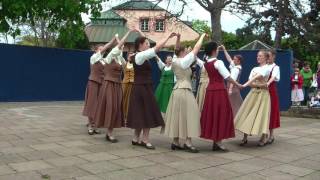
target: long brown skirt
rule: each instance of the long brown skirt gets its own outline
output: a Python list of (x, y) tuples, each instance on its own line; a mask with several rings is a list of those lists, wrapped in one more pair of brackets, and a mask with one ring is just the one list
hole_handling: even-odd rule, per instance
[[(232, 92), (231, 94), (227, 94), (229, 95), (229, 99), (233, 112), (233, 116), (235, 117), (243, 102), (243, 100), (240, 93), (240, 89), (237, 87), (233, 86)], [(229, 82), (227, 86), (228, 88), (226, 89), (229, 89)]]
[(99, 95), (98, 99), (99, 99), (96, 116), (95, 121), (96, 119), (96, 124), (98, 128), (119, 128), (124, 126), (123, 114), (122, 109), (122, 90), (121, 83), (118, 83), (110, 81), (105, 80), (102, 85)]
[(125, 120), (127, 119), (128, 109), (129, 108), (130, 96), (132, 89), (132, 83), (130, 82), (128, 83), (123, 83), (122, 85), (123, 93), (123, 97), (122, 102), (123, 112)]
[(89, 123), (92, 124), (94, 124), (94, 119), (98, 102), (98, 97), (101, 84), (94, 81), (89, 80), (87, 84), (87, 88), (86, 89), (84, 106), (82, 114), (83, 115), (88, 117), (90, 121)]
[(161, 126), (164, 126), (164, 122), (160, 112), (160, 110), (156, 102), (155, 96), (154, 96), (152, 84), (133, 84), (131, 93), (130, 98), (127, 120), (127, 124), (129, 128), (137, 129), (148, 128), (153, 128)]

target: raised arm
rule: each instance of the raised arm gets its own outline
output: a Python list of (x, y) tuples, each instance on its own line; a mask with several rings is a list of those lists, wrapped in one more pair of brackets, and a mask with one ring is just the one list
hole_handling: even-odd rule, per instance
[(162, 40), (158, 43), (156, 45), (154, 48), (155, 52), (161, 51), (160, 50), (162, 47), (163, 49), (163, 46), (167, 43), (169, 39), (177, 35), (176, 33), (172, 33), (164, 39)]
[(162, 70), (165, 66), (165, 65), (162, 61), (157, 55), (156, 57), (157, 63), (160, 70)]
[(138, 31), (136, 30), (134, 30), (130, 29), (122, 38), (120, 41), (118, 41), (117, 47), (120, 48), (123, 46), (130, 33), (134, 31)]
[(181, 45), (180, 42), (181, 36), (182, 35), (178, 33), (177, 36), (175, 47), (175, 49), (179, 49)]
[(221, 47), (223, 51), (228, 62), (231, 63), (232, 62), (232, 58), (231, 57), (227, 51), (224, 45), (219, 46)]
[(116, 37), (113, 37), (110, 42), (106, 43), (103, 47), (101, 51), (101, 53), (104, 53), (107, 49), (111, 48), (113, 44), (114, 44), (116, 39), (114, 38)]
[(200, 37), (196, 44), (195, 45), (192, 51), (195, 56), (197, 55), (200, 50), (204, 39), (206, 35), (204, 32)]

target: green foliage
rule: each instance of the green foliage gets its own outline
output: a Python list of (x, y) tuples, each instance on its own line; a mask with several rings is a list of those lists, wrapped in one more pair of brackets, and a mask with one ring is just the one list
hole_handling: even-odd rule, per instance
[(201, 20), (193, 20), (192, 23), (192, 28), (196, 30), (197, 32), (201, 34), (205, 33), (209, 35), (209, 38), (211, 38), (212, 34), (211, 27), (209, 26), (207, 21)]
[[(72, 48), (76, 47), (77, 42), (84, 40), (83, 36), (84, 32), (83, 28), (80, 33), (80, 28), (84, 27), (82, 23), (81, 17), (81, 13), (91, 13), (93, 17), (98, 16), (102, 8), (101, 3), (106, 0), (35, 0), (1, 0), (2, 4), (2, 10), (0, 10), (0, 32), (8, 33), (14, 37), (20, 34), (22, 26), (23, 25), (35, 26), (38, 22), (45, 22), (45, 30), (54, 33), (59, 34), (59, 41), (60, 45), (67, 45), (65, 47)], [(71, 31), (79, 34), (70, 34), (70, 30)], [(75, 28), (75, 30), (71, 29), (69, 28)], [(75, 41), (73, 42), (66, 42), (68, 41)], [(67, 35), (69, 32), (69, 36)]]

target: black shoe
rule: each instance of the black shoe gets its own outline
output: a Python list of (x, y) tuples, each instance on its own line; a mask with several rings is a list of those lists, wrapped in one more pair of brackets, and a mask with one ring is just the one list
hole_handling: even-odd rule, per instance
[(88, 128), (88, 134), (90, 135), (94, 135), (94, 130), (92, 128)]
[(177, 145), (173, 143), (171, 145), (171, 150), (183, 150), (184, 148), (179, 145)]
[(112, 140), (107, 134), (106, 136), (106, 140), (112, 143), (117, 143), (118, 141), (118, 140), (114, 138)]
[(269, 139), (267, 142), (267, 144), (272, 144), (274, 142), (275, 138), (271, 138), (273, 139)]
[(261, 141), (256, 145), (259, 147), (263, 147), (267, 145), (268, 144), (267, 140), (266, 142)]
[(247, 138), (246, 140), (242, 140), (242, 142), (238, 145), (242, 146), (246, 145), (248, 142)]
[(97, 130), (99, 129), (94, 129), (94, 134), (101, 134), (101, 131)]
[(185, 144), (184, 145), (184, 149), (188, 152), (194, 153), (198, 153), (200, 151), (197, 149), (193, 146), (189, 146)]
[(132, 145), (137, 146), (142, 146), (140, 145), (142, 144), (137, 141), (133, 141), (132, 139)]
[[(146, 143), (142, 141), (141, 140), (141, 144), (140, 142), (141, 146), (145, 147), (145, 148), (150, 150), (154, 150), (156, 148), (150, 143)], [(148, 144), (149, 144), (149, 145), (148, 146)]]
[(219, 144), (214, 143), (212, 149), (214, 151), (220, 151), (225, 152), (229, 152), (229, 150), (225, 148), (218, 145)]

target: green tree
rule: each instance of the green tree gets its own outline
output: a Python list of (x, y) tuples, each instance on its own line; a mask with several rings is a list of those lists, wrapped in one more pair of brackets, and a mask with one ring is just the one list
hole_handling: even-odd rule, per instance
[[(84, 39), (77, 36), (83, 36), (83, 28), (81, 33), (78, 30), (83, 27), (81, 13), (91, 13), (95, 17), (99, 15), (99, 12), (102, 10), (101, 3), (106, 0), (33, 0), (2, 0), (2, 10), (0, 10), (0, 32), (7, 33), (15, 37), (21, 34), (21, 29), (25, 26), (31, 27), (34, 36), (41, 40), (43, 43), (39, 43), (39, 45), (47, 46), (48, 39), (50, 39), (49, 33), (52, 33), (55, 38), (60, 37), (58, 42), (67, 42), (63, 38), (70, 40), (74, 40), (78, 41)], [(75, 33), (80, 33), (82, 35), (72, 34), (72, 36), (77, 38), (71, 38), (63, 34), (69, 27), (75, 28)], [(66, 43), (67, 47), (73, 48), (75, 46)], [(61, 32), (62, 36), (58, 36)]]

